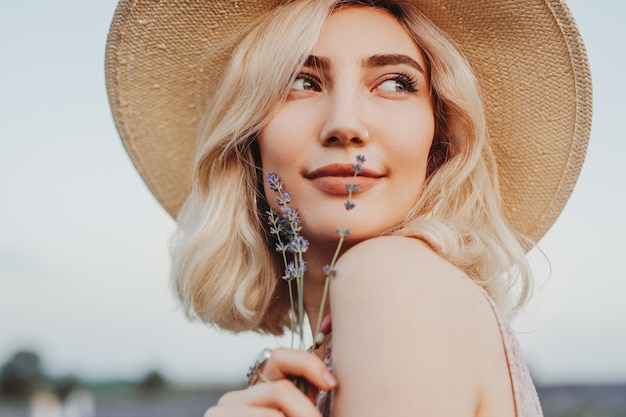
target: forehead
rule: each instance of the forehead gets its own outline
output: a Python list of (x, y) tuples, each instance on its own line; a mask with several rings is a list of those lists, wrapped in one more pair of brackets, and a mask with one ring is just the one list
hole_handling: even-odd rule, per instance
[(334, 59), (353, 57), (360, 59), (377, 54), (387, 53), (404, 54), (413, 58), (425, 67), (424, 59), (420, 50), (403, 26), (388, 12), (378, 8), (361, 6), (336, 9), (329, 17), (312, 52), (313, 55), (322, 56)]

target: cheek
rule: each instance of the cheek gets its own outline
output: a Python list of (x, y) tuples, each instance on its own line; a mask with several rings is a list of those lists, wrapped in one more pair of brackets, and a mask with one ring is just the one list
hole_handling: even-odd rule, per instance
[(417, 172), (426, 172), (428, 157), (433, 142), (435, 129), (434, 118), (429, 117), (428, 113), (422, 117), (414, 118), (411, 123), (406, 123), (395, 131), (395, 138), (394, 157), (399, 161), (403, 161), (403, 166)]
[(273, 167), (270, 166), (281, 165), (294, 161), (296, 155), (304, 151), (303, 147), (304, 143), (303, 138), (307, 136), (307, 129), (306, 120), (302, 120), (302, 112), (298, 112), (291, 106), (286, 103), (278, 113), (260, 132), (258, 136), (259, 147), (264, 169), (278, 170), (279, 166)]
[(281, 168), (284, 163), (282, 160), (294, 150), (289, 148), (290, 144), (287, 139), (290, 135), (290, 128), (289, 123), (281, 118), (274, 118), (266, 127), (259, 132), (258, 137), (259, 148), (262, 166), (265, 175), (270, 172), (275, 172), (282, 171)]
[(434, 120), (427, 113), (422, 117), (415, 118), (409, 123), (405, 123), (402, 128), (396, 131), (396, 140), (393, 152), (391, 156), (394, 161), (396, 168), (396, 172), (401, 179), (397, 184), (401, 188), (403, 192), (396, 190), (399, 194), (398, 203), (404, 207), (412, 207), (417, 201), (422, 192), (428, 169), (428, 158), (434, 135)]

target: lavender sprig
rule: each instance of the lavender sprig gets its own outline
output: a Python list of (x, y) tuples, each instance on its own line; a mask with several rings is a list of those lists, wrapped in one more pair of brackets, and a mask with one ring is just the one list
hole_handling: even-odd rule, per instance
[[(295, 332), (295, 313), (292, 283), (295, 279), (298, 296), (298, 319), (300, 342), (300, 348), (304, 349), (304, 322), (303, 279), (307, 265), (302, 255), (307, 251), (309, 242), (300, 235), (302, 228), (298, 210), (290, 206), (291, 194), (284, 187), (276, 173), (269, 173), (266, 179), (270, 189), (277, 193), (276, 202), (280, 207), (281, 214), (272, 208), (267, 212), (270, 232), (277, 240), (275, 250), (282, 254), (285, 272), (282, 278), (288, 282), (290, 302), (292, 312), (291, 317), (292, 347), (293, 349), (293, 336)], [(287, 252), (291, 255), (292, 260), (288, 260)]]
[[(345, 238), (351, 236), (351, 231), (349, 228), (343, 229), (337, 228), (336, 232), (339, 236), (339, 240), (333, 257), (329, 265), (324, 266), (323, 271), (326, 276), (323, 293), (314, 334), (314, 337), (320, 332), (326, 300), (329, 289), (330, 279), (336, 275), (335, 265), (342, 247)], [(352, 201), (352, 194), (360, 191), (356, 183), (350, 183), (345, 185), (348, 192), (348, 196), (347, 201), (343, 204), (347, 211), (354, 209), (355, 205)], [(362, 171), (362, 165), (366, 160), (363, 155), (357, 155), (356, 158), (357, 162), (351, 166), (354, 172), (354, 177), (358, 176)]]
[[(267, 213), (270, 234), (276, 238), (275, 250), (282, 255), (285, 271), (283, 277), (289, 284), (289, 294), (292, 312), (295, 311), (292, 283), (295, 279), (298, 295), (298, 318), (300, 342), (302, 349), (304, 344), (304, 332), (303, 328), (304, 316), (303, 280), (307, 265), (302, 255), (307, 251), (309, 244), (307, 240), (300, 235), (302, 228), (299, 216), (298, 210), (290, 206), (291, 195), (284, 187), (276, 173), (267, 174), (266, 180), (271, 190), (277, 193), (276, 202), (280, 207), (280, 213), (271, 207)], [(331, 261), (329, 265), (324, 266), (323, 271), (326, 277), (314, 337), (320, 331), (330, 280), (336, 274), (335, 265), (339, 255), (345, 238), (351, 235), (350, 228), (343, 229), (337, 228), (336, 231), (339, 237), (338, 243)], [(343, 204), (346, 210), (351, 210), (356, 206), (352, 201), (352, 194), (360, 191), (356, 183), (350, 183), (345, 185), (348, 193), (347, 201)], [(366, 161), (364, 156), (358, 154), (356, 164), (351, 164), (356, 178), (362, 171), (362, 164)], [(294, 313), (291, 317), (292, 343), (293, 348), (293, 336), (295, 332)]]
[[(355, 204), (351, 200), (353, 192), (360, 192), (359, 187), (355, 183), (350, 183), (345, 185), (348, 192), (348, 196), (347, 200), (344, 204), (346, 210), (350, 210), (354, 208)], [(365, 161), (365, 157), (363, 155), (359, 155), (355, 158), (357, 159), (357, 163), (351, 165), (354, 172), (355, 177), (362, 172), (362, 165)]]
[(291, 343), (292, 349), (294, 343), (295, 325), (293, 293), (293, 288), (292, 281), (296, 278), (295, 267), (295, 263), (287, 261), (287, 256), (288, 244), (283, 241), (284, 232), (283, 227), (283, 220), (275, 209), (271, 208), (266, 213), (268, 220), (270, 234), (278, 241), (275, 245), (275, 251), (281, 253), (285, 268), (285, 272), (282, 278), (287, 281), (289, 292), (290, 303), (292, 310), (292, 314), (290, 314), (291, 326), (291, 334), (292, 338)]

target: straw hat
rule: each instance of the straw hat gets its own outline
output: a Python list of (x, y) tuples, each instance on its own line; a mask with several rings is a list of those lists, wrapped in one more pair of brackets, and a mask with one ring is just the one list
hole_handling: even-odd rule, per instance
[[(496, 155), (502, 193), (508, 217), (516, 230), (535, 240), (541, 238), (556, 219), (568, 199), (579, 174), (589, 138), (591, 119), (591, 79), (585, 49), (572, 17), (563, 0), (488, 0), (473, 2), (461, 0), (415, 0), (426, 15), (460, 45), (477, 73), (483, 90), (488, 127)], [(207, 97), (213, 93), (227, 58), (225, 53), (206, 59), (206, 49), (225, 40), (235, 30), (266, 11), (280, 0), (208, 0), (204, 1), (144, 0), (120, 0), (113, 19), (106, 48), (106, 76), (108, 95), (116, 125), (127, 151), (147, 185), (164, 208), (175, 217), (188, 194), (198, 121)]]

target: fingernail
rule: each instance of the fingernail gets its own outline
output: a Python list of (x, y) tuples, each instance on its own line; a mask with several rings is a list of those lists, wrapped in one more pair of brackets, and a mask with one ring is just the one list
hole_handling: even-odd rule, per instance
[(322, 376), (325, 382), (332, 388), (333, 388), (337, 385), (337, 381), (335, 377), (329, 372), (324, 372)]

